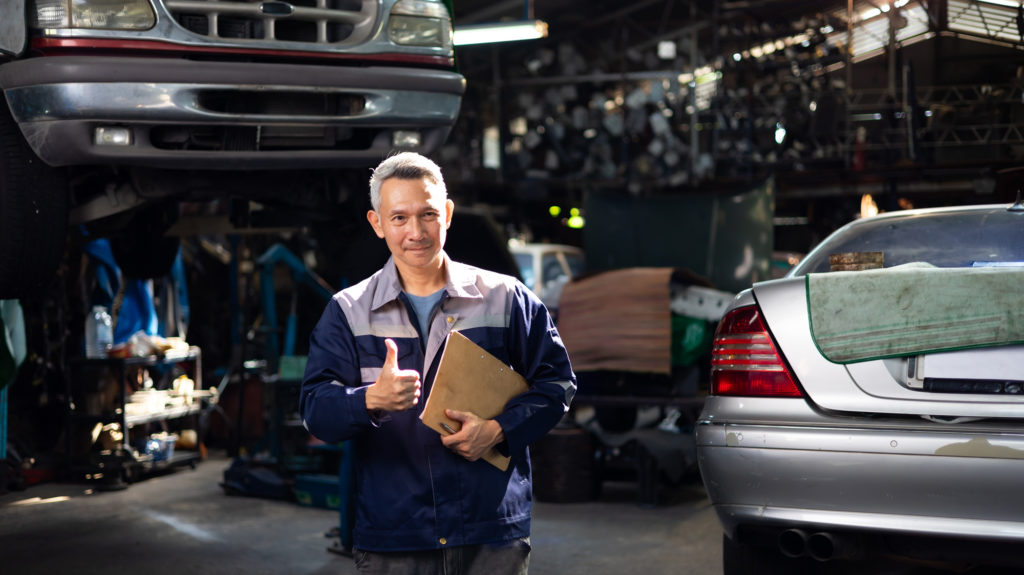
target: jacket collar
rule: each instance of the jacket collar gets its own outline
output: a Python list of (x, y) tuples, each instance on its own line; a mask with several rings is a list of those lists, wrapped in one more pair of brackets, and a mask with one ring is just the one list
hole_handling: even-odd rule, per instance
[[(483, 297), (476, 284), (476, 274), (474, 269), (469, 266), (452, 260), (446, 252), (442, 251), (447, 276), (445, 290), (448, 297), (456, 297), (477, 299)], [(403, 290), (396, 266), (392, 255), (380, 271), (378, 278), (378, 288), (375, 290), (371, 309), (376, 310), (389, 303), (398, 299)]]

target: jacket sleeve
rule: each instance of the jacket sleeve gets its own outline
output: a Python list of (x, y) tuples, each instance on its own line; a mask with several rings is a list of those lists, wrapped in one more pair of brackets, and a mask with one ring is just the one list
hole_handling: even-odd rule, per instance
[(529, 391), (511, 400), (503, 413), (494, 419), (502, 426), (510, 454), (522, 453), (526, 447), (544, 435), (558, 423), (568, 410), (576, 389), (576, 379), (567, 353), (551, 317), (539, 299), (518, 282), (511, 298), (510, 322), (507, 334), (509, 358), (513, 368), (524, 375), (530, 387)]
[(366, 386), (361, 385), (360, 369), (354, 336), (338, 302), (331, 300), (311, 333), (308, 359), (300, 393), (299, 409), (305, 426), (312, 435), (328, 443), (332, 443), (349, 439), (360, 431), (373, 425), (365, 404)]

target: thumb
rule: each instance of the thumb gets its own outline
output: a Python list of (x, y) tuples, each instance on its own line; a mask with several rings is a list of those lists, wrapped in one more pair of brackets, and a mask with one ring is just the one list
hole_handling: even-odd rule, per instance
[(450, 409), (446, 409), (445, 412), (446, 416), (454, 420), (461, 422), (466, 422), (469, 418), (469, 414), (461, 411)]
[(384, 341), (387, 349), (386, 355), (383, 366), (383, 369), (391, 369), (396, 370), (398, 369), (397, 360), (397, 346), (392, 339), (389, 338)]

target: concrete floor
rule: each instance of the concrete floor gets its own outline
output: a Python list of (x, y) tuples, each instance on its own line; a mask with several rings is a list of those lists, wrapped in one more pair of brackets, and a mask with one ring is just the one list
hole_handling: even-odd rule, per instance
[[(97, 492), (81, 484), (48, 483), (0, 496), (0, 572), (13, 575), (37, 575), (137, 573), (148, 575), (264, 575), (354, 575), (351, 559), (326, 551), (331, 542), (324, 533), (339, 522), (337, 512), (273, 500), (225, 495), (218, 484), (229, 461), (223, 454), (213, 453), (193, 471), (187, 468), (142, 480), (121, 491)], [(606, 481), (598, 501), (566, 504), (536, 503), (533, 524), (531, 574), (620, 575), (626, 573), (720, 575), (721, 531), (698, 477), (677, 486), (663, 489), (658, 507), (637, 506), (635, 483)]]

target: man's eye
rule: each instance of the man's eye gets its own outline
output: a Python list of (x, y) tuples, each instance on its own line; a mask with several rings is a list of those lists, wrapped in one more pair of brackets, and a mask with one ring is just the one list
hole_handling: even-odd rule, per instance
[(406, 219), (405, 216), (393, 216), (391, 221), (396, 224), (400, 224), (405, 222)]
[(432, 220), (437, 219), (439, 213), (435, 212), (428, 212), (423, 215), (423, 218), (427, 220)]

